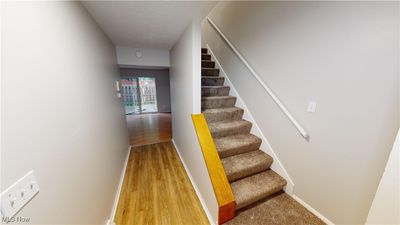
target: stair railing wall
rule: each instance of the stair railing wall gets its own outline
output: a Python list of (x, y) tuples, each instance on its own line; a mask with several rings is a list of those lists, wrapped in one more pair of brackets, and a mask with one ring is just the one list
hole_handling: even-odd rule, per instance
[(217, 32), (224, 40), (237, 56), (243, 63), (250, 72), (256, 79), (270, 96), (273, 100), (294, 126), (298, 131), (301, 135), (303, 137), (307, 140), (309, 140), (309, 135), (307, 132), (285, 107), (281, 101), (265, 83), (252, 67), (250, 65), (247, 61), (234, 46), (218, 27), (212, 20), (210, 17), (206, 17), (208, 21)]

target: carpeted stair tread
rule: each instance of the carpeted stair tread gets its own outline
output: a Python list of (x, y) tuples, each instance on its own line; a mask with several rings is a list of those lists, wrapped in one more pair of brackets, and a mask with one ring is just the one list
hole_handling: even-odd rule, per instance
[(226, 108), (235, 106), (236, 101), (236, 97), (232, 96), (211, 96), (209, 97), (202, 97), (201, 100), (201, 108), (204, 109), (222, 108)]
[(255, 150), (257, 151), (253, 151), (224, 158), (221, 160), (227, 176), (229, 181), (230, 182), (252, 175), (266, 170), (270, 167), (273, 161), (272, 157), (265, 153), (259, 150)]
[(235, 217), (231, 220), (223, 225), (327, 225), (323, 221), (314, 215), (303, 206), (287, 194), (285, 192), (281, 191), (269, 197), (249, 206), (237, 211)]
[(214, 68), (215, 66), (215, 62), (210, 60), (202, 60), (201, 63), (201, 67), (204, 68)]
[(252, 125), (250, 122), (242, 119), (242, 120), (231, 121), (227, 121), (208, 123), (208, 124), (210, 132), (214, 139), (215, 138), (222, 137), (231, 135), (242, 134), (247, 134), (250, 132)]
[(211, 60), (211, 55), (209, 54), (201, 54), (201, 60)]
[(222, 86), (224, 83), (224, 77), (216, 76), (202, 76), (201, 79), (201, 85), (204, 86)]
[(250, 122), (242, 119), (244, 110), (235, 106), (237, 99), (233, 96), (229, 96), (230, 86), (224, 86), (225, 77), (219, 76), (220, 72), (208, 51), (207, 48), (201, 48), (201, 108), (207, 122), (210, 131), (234, 195), (236, 204), (235, 208), (237, 212), (236, 217), (226, 223), (232, 225), (262, 225), (266, 224), (273, 225), (287, 224), (310, 225), (319, 225), (323, 223), (290, 197), (283, 193), (282, 189), (287, 184), (286, 180), (270, 169), (273, 162), (273, 158), (259, 149), (262, 142), (260, 138), (250, 133), (252, 126)]
[(202, 86), (201, 89), (201, 96), (227, 96), (229, 95), (230, 87), (228, 86)]
[(250, 134), (245, 134), (233, 135), (220, 138), (215, 138), (214, 141), (220, 157), (223, 158), (238, 154), (254, 151), (260, 148), (260, 147), (262, 140), (256, 136), (249, 133)]
[(244, 111), (243, 109), (236, 107), (232, 107), (228, 108), (222, 108), (206, 109), (202, 111), (206, 119), (207, 123), (210, 123), (220, 121), (230, 121), (239, 120), (242, 118)]
[(237, 210), (269, 196), (280, 191), (287, 184), (286, 180), (273, 171), (269, 169), (269, 170), (253, 175), (231, 183), (232, 190), (235, 197), (236, 205), (236, 210)]
[(201, 75), (204, 76), (219, 76), (219, 69), (215, 68), (201, 68)]

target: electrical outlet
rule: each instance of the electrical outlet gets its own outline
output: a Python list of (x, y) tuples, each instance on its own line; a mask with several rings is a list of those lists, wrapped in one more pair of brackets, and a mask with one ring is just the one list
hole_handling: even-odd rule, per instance
[(3, 217), (11, 218), (23, 208), (39, 191), (39, 185), (38, 185), (33, 171), (29, 171), (25, 176), (21, 178), (16, 182), (0, 194), (0, 210)]

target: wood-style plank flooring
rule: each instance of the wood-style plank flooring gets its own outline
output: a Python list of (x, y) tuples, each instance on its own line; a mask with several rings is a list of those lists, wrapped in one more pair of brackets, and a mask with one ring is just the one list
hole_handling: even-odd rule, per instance
[(128, 115), (126, 117), (130, 138), (130, 142), (131, 146), (138, 146), (155, 143), (169, 141), (172, 139), (172, 132), (171, 113), (154, 113), (150, 114)]
[(157, 225), (165, 224), (172, 225), (209, 224), (208, 220), (174, 147), (170, 141), (156, 144), (134, 147), (131, 151), (116, 214), (115, 223), (118, 225), (137, 225), (148, 224)]

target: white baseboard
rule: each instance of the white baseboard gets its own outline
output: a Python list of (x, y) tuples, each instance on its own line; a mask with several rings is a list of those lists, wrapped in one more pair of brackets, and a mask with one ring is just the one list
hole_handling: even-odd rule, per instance
[(114, 222), (109, 219), (106, 221), (106, 225), (116, 225)]
[(123, 167), (120, 177), (119, 183), (117, 188), (117, 192), (114, 200), (113, 207), (111, 213), (110, 218), (107, 220), (106, 225), (115, 225), (114, 221), (117, 208), (120, 195), (123, 183), (124, 178), (128, 163), (131, 149), (131, 145), (130, 147), (129, 145), (128, 150)]
[(197, 186), (194, 181), (193, 177), (192, 177), (190, 172), (185, 162), (180, 153), (179, 149), (176, 144), (173, 138), (172, 141), (172, 142), (175, 148), (182, 163), (187, 174), (198, 197), (205, 212), (211, 225), (215, 225), (218, 223), (215, 221), (213, 221), (211, 214), (208, 208), (205, 203), (204, 199), (203, 199), (201, 194)]
[(308, 210), (313, 213), (313, 214), (319, 218), (324, 222), (329, 225), (335, 225), (335, 224), (320, 213), (315, 209), (305, 202), (300, 198), (294, 194), (290, 196), (303, 206)]
[(288, 194), (292, 194), (294, 187), (294, 183), (276, 154), (275, 153), (272, 147), (269, 143), (267, 139), (262, 132), (250, 111), (244, 102), (227, 75), (216, 57), (208, 44), (206, 46), (215, 62), (216, 68), (220, 68), (220, 75), (224, 77), (227, 84), (230, 88), (230, 95), (237, 97), (237, 106), (238, 106), (244, 109), (244, 113), (243, 118), (249, 121), (253, 124), (251, 131), (254, 135), (258, 136), (262, 139), (262, 143), (260, 149), (270, 155), (274, 160), (272, 166), (271, 164), (271, 169), (278, 173), (278, 174), (286, 179), (287, 183), (286, 187), (284, 189)]

